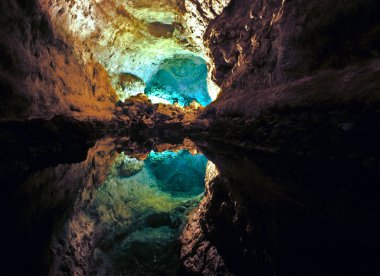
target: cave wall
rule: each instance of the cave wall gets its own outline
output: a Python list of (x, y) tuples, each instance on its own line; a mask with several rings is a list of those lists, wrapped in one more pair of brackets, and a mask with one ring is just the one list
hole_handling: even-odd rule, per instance
[[(50, 17), (57, 32), (71, 45), (83, 64), (87, 63), (90, 58), (94, 58), (105, 67), (110, 76), (114, 88), (120, 99), (124, 99), (144, 91), (145, 86), (160, 68), (165, 60), (171, 59), (178, 55), (185, 55), (191, 58), (201, 58), (205, 59), (209, 67), (213, 66), (203, 42), (203, 35), (209, 22), (219, 14), (220, 14), (229, 1), (225, 0), (201, 1), (182, 0), (174, 1), (163, 0), (157, 1), (136, 1), (106, 0), (96, 1), (92, 0), (80, 1), (56, 0), (52, 1), (38, 0), (42, 8)], [(219, 89), (211, 79), (211, 73), (207, 79), (209, 92), (212, 99), (216, 99)], [(132, 76), (127, 81), (122, 77), (126, 75)]]
[[(205, 34), (205, 40), (215, 64), (213, 75), (217, 84), (221, 86), (223, 92), (214, 106), (223, 113), (233, 113), (252, 114), (277, 104), (293, 104), (294, 99), (300, 100), (308, 97), (307, 101), (318, 100), (320, 93), (328, 92), (322, 97), (331, 99), (335, 97), (346, 98), (369, 97), (368, 92), (372, 92), (371, 99), (378, 98), (372, 90), (380, 85), (375, 81), (378, 76), (378, 65), (376, 61), (379, 57), (380, 43), (379, 39), (380, 21), (377, 15), (380, 8), (378, 1), (333, 1), (308, 1), (300, 0), (294, 1), (278, 0), (276, 1), (232, 1), (222, 14), (211, 22)], [(376, 76), (369, 76), (373, 80), (369, 87), (357, 84), (351, 91), (347, 91), (358, 75), (371, 74), (375, 71)], [(362, 95), (354, 94), (352, 90), (360, 90)], [(317, 83), (324, 83), (323, 87), (315, 88)], [(371, 62), (376, 62), (373, 66), (366, 66)]]
[(190, 218), (182, 236), (182, 260), (185, 271), (193, 275), (340, 275), (369, 275), (378, 270), (379, 254), (377, 249), (379, 242), (377, 225), (380, 170), (378, 141), (380, 137), (380, 84), (379, 37), (380, 21), (376, 15), (380, 9), (378, 1), (255, 1), (234, 0), (210, 24), (204, 36), (215, 64), (214, 78), (222, 90), (216, 101), (207, 106), (194, 127), (202, 130), (193, 135), (203, 153), (219, 168), (220, 174), (211, 179), (206, 176), (206, 195), (198, 209)]
[(9, 119), (48, 118), (56, 114), (71, 115), (80, 118), (87, 117), (110, 118), (116, 99), (115, 93), (110, 84), (108, 76), (103, 67), (98, 62), (91, 60), (84, 67), (74, 54), (72, 47), (65, 43), (55, 31), (48, 16), (42, 11), (37, 1), (2, 1), (0, 5), (0, 22), (1, 26), (0, 33), (0, 87), (1, 95), (0, 119)]

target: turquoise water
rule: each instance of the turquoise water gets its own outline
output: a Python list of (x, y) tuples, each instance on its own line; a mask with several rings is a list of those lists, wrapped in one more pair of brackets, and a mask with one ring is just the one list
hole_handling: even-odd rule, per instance
[(172, 58), (164, 60), (160, 65), (158, 70), (147, 84), (145, 90), (145, 94), (169, 101), (171, 103), (177, 102), (183, 106), (189, 105), (194, 100), (205, 106), (211, 102), (211, 99), (208, 93), (207, 82), (207, 65), (204, 59), (196, 56), (188, 55), (177, 55)]
[(116, 160), (104, 184), (98, 188), (92, 204), (87, 211), (89, 216), (98, 218), (97, 227), (102, 229), (102, 237), (96, 249), (92, 262), (92, 269), (96, 271), (103, 270), (109, 274), (126, 275), (156, 274), (173, 275), (179, 268), (179, 250), (178, 239), (182, 228), (186, 222), (187, 216), (197, 205), (202, 197), (204, 189), (204, 179), (207, 161), (206, 157), (200, 154), (192, 155), (186, 150), (175, 152), (150, 153), (147, 159), (142, 161), (120, 154)]

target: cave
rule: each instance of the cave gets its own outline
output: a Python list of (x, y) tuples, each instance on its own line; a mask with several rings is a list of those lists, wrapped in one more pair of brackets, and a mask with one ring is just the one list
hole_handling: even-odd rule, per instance
[(376, 275), (380, 272), (379, 234), (380, 192), (380, 2), (376, 0), (331, 1), (327, 0), (156, 0), (1, 0), (0, 6), (0, 164), (2, 225), (1, 230), (2, 245), (1, 270), (4, 275), (221, 275), (297, 276)]
[(154, 98), (158, 102), (162, 101), (171, 104), (177, 103), (183, 106), (188, 106), (191, 102), (195, 101), (203, 106), (207, 106), (211, 101), (210, 95), (208, 94), (207, 79), (207, 65), (205, 61), (199, 57), (185, 56), (174, 56), (173, 58), (164, 60), (159, 66), (157, 71), (148, 82), (144, 91), (150, 99)]

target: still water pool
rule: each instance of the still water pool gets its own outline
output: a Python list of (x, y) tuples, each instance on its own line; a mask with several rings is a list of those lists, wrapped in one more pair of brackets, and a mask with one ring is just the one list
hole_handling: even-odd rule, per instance
[(85, 211), (88, 217), (97, 221), (96, 226), (100, 235), (91, 262), (91, 270), (96, 271), (106, 271), (110, 273), (126, 275), (156, 274), (175, 275), (179, 267), (179, 249), (177, 241), (187, 216), (198, 204), (204, 191), (204, 181), (207, 159), (202, 154), (192, 154), (187, 150), (182, 150), (178, 152), (167, 151), (163, 152), (151, 152), (144, 161), (129, 157), (122, 153), (117, 157), (104, 183), (96, 190), (94, 199)]

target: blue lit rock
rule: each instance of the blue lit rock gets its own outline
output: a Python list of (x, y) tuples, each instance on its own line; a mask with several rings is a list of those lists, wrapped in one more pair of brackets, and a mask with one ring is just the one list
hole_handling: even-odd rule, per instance
[[(144, 88), (140, 84), (149, 82), (165, 60), (172, 59), (177, 55), (195, 55), (203, 58), (207, 61), (209, 68), (213, 68), (213, 63), (203, 42), (203, 35), (210, 21), (222, 12), (223, 8), (228, 4), (229, 0), (197, 1), (181, 0), (177, 1), (159, 0), (84, 0), (80, 1), (58, 0), (38, 0), (41, 7), (50, 17), (56, 34), (64, 41), (73, 46), (73, 52), (78, 56), (82, 63), (86, 64), (92, 59), (104, 66), (110, 77), (119, 99), (124, 100), (130, 96), (143, 92)], [(207, 77), (208, 93), (214, 101), (220, 89), (212, 81), (210, 72)], [(119, 84), (119, 74), (128, 74), (138, 77), (135, 81)], [(204, 105), (209, 99), (199, 101)]]
[(200, 195), (204, 190), (204, 179), (207, 161), (207, 158), (202, 155), (191, 155), (187, 150), (183, 150), (177, 153), (168, 151), (161, 153), (152, 152), (149, 156), (145, 163), (150, 172), (156, 178), (158, 187), (162, 191), (176, 197), (190, 197)]
[(115, 166), (117, 169), (118, 174), (123, 177), (129, 177), (136, 174), (142, 170), (144, 166), (144, 162), (138, 160), (134, 158), (125, 157), (120, 159), (116, 162)]
[[(93, 271), (106, 271), (105, 275), (133, 275), (137, 271), (142, 274), (150, 275), (151, 270), (161, 275), (176, 275), (179, 268), (179, 257), (178, 238), (188, 215), (200, 201), (199, 195), (203, 193), (207, 159), (203, 155), (197, 154), (193, 155), (187, 150), (182, 150), (178, 152), (167, 151), (159, 153), (151, 152), (145, 161), (139, 161), (121, 154), (117, 158), (104, 184), (95, 191), (93, 200), (86, 212), (87, 217), (97, 218), (97, 228), (103, 230), (101, 240), (97, 245), (96, 254), (93, 255)], [(138, 172), (128, 177), (120, 174), (119, 167), (127, 162), (134, 168), (137, 161), (145, 164)]]
[(190, 55), (177, 55), (172, 58), (164, 60), (160, 65), (158, 70), (147, 84), (145, 91), (146, 94), (169, 101), (171, 103), (177, 102), (182, 106), (189, 105), (194, 100), (205, 106), (212, 102), (208, 92), (207, 81), (207, 66), (205, 60), (199, 57)]

